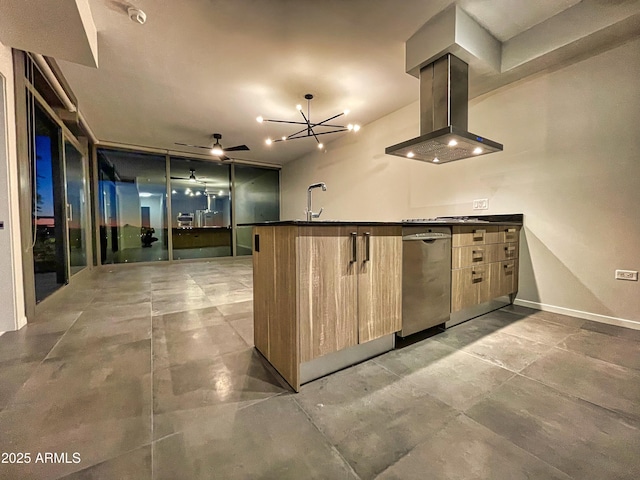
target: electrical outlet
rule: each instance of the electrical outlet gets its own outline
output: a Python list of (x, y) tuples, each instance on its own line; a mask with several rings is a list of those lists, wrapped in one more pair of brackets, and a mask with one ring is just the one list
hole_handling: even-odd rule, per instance
[(476, 210), (487, 210), (488, 208), (488, 199), (484, 198), (486, 199), (479, 199), (473, 200), (473, 209)]
[(624, 270), (615, 270), (615, 279), (621, 280), (638, 281), (638, 271)]

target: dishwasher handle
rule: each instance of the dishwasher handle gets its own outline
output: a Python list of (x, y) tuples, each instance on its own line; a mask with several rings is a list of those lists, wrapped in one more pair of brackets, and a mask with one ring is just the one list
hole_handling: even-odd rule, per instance
[(428, 233), (422, 233), (406, 235), (402, 237), (402, 241), (423, 241), (430, 242), (437, 240), (444, 240), (452, 238), (451, 234), (441, 233), (436, 233), (430, 232)]

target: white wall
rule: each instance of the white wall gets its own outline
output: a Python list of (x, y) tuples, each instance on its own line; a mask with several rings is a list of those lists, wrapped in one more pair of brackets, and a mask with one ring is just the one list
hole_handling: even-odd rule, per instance
[(25, 325), (23, 279), (22, 274), (19, 225), (17, 159), (14, 98), (13, 68), (11, 50), (0, 43), (0, 220), (4, 221), (4, 230), (0, 230), (0, 332), (14, 330)]
[[(640, 110), (640, 39), (559, 70), (513, 84), (471, 101), (469, 130), (505, 144), (504, 152), (437, 166), (383, 154), (385, 147), (419, 135), (417, 102), (362, 128), (358, 134), (347, 135), (327, 145), (327, 153), (314, 153), (284, 166), (282, 174), (282, 219), (303, 218), (307, 184), (319, 181), (327, 182), (328, 192), (314, 191), (314, 210), (324, 207), (323, 219), (395, 220), (450, 215), (525, 213), (525, 226), (522, 238), (519, 301), (527, 305), (612, 323), (640, 323), (640, 283), (614, 280), (614, 269), (640, 270)], [(489, 198), (489, 211), (473, 212), (472, 199)]]

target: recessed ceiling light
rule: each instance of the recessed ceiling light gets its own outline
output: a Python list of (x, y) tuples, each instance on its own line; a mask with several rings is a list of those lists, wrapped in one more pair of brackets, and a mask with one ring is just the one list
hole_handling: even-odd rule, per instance
[(455, 139), (451, 139), (448, 143), (448, 146), (452, 147), (457, 145), (458, 143)]
[(415, 156), (414, 152), (410, 151), (411, 152), (408, 152), (406, 156), (409, 158), (413, 158)]
[(481, 147), (476, 147), (473, 151), (473, 153), (477, 155), (478, 154), (482, 153), (483, 151)]
[(322, 143), (318, 143), (318, 149), (322, 149), (324, 145)]
[(433, 163), (439, 163), (440, 160), (436, 157), (433, 159)]

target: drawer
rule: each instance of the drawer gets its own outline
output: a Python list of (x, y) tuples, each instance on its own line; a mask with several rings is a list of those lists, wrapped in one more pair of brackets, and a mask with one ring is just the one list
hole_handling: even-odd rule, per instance
[(451, 304), (451, 312), (456, 312), (468, 307), (480, 304), (490, 299), (490, 265), (481, 265), (477, 266), (465, 268), (452, 271)]
[(501, 244), (495, 244), (496, 249), (495, 254), (493, 257), (493, 261), (502, 261), (513, 260), (517, 259), (519, 255), (518, 252), (519, 248), (519, 243), (505, 243)]
[(477, 245), (461, 247), (456, 247), (452, 248), (452, 269), (458, 269), (489, 263), (497, 260), (498, 248), (498, 244), (492, 245)]
[(490, 282), (491, 298), (496, 298), (505, 295), (516, 293), (518, 289), (518, 264), (517, 260), (492, 263), (489, 267), (491, 280)]
[(519, 240), (520, 226), (499, 226), (499, 235), (498, 243), (518, 242)]
[(475, 245), (482, 245), (490, 243), (498, 243), (498, 239), (500, 234), (497, 226), (461, 226), (457, 225), (452, 227), (452, 246), (457, 247)]

